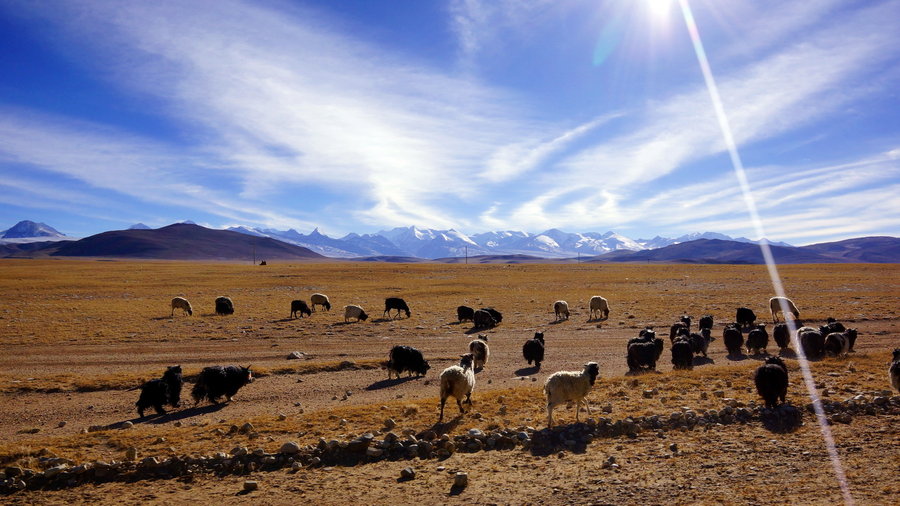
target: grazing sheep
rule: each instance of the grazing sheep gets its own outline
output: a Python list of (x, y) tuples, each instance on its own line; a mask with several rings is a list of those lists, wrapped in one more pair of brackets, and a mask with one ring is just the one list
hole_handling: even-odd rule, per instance
[(712, 315), (705, 315), (700, 318), (698, 324), (698, 328), (702, 330), (703, 329), (712, 329), (714, 322)]
[(774, 326), (773, 331), (773, 337), (775, 342), (782, 352), (788, 348), (790, 343), (790, 333), (788, 325), (785, 323), (779, 323)]
[(161, 379), (154, 379), (147, 382), (142, 386), (139, 399), (136, 403), (137, 410), (140, 417), (144, 417), (144, 411), (150, 407), (154, 408), (157, 414), (165, 416), (166, 412), (163, 406), (167, 404), (177, 408), (180, 404), (180, 396), (183, 383), (181, 365), (168, 367)]
[(473, 308), (466, 306), (462, 305), (457, 307), (457, 316), (460, 323), (465, 320), (474, 321), (474, 315), (475, 311)]
[(229, 315), (234, 313), (234, 308), (232, 300), (229, 297), (221, 296), (215, 299), (215, 313), (218, 315)]
[(603, 319), (608, 319), (609, 311), (609, 307), (607, 299), (601, 296), (592, 296), (589, 302), (590, 314), (590, 318), (593, 319), (595, 318), (595, 312), (597, 312), (597, 319), (601, 318), (599, 315), (602, 311), (603, 315)]
[(315, 311), (317, 305), (322, 305), (325, 311), (330, 311), (331, 307), (331, 304), (328, 296), (320, 293), (315, 293), (310, 296), (310, 302), (312, 311)]
[(783, 297), (773, 297), (769, 299), (769, 305), (773, 320), (773, 324), (778, 322), (777, 315), (780, 312), (784, 318), (785, 316), (782, 308), (786, 309), (793, 314), (794, 320), (799, 319), (799, 311), (793, 302), (789, 298)]
[(456, 399), (457, 404), (461, 413), (465, 412), (462, 406), (463, 397), (465, 397), (465, 402), (471, 407), (472, 406), (471, 395), (475, 385), (475, 376), (472, 366), (474, 358), (472, 354), (468, 353), (461, 356), (459, 365), (450, 366), (443, 371), (440, 376), (440, 390), (441, 404), (439, 422), (443, 421), (444, 408), (447, 397), (452, 396)]
[(402, 372), (406, 371), (410, 377), (415, 372), (417, 377), (425, 375), (430, 368), (430, 366), (418, 349), (409, 346), (401, 345), (397, 345), (392, 348), (389, 353), (389, 360), (387, 364), (388, 375), (388, 379), (391, 379), (392, 373), (396, 373), (398, 380)]
[(736, 309), (736, 322), (741, 325), (742, 328), (750, 327), (754, 325), (756, 318), (757, 320), (755, 313), (750, 309), (745, 307), (741, 307)]
[(845, 356), (852, 350), (852, 346), (856, 339), (857, 335), (857, 329), (850, 328), (842, 332), (832, 332), (825, 337), (823, 348), (826, 354), (834, 356)]
[(740, 324), (736, 323), (730, 323), (732, 324), (727, 324), (723, 331), (723, 341), (728, 352), (728, 356), (736, 356), (740, 355), (741, 349), (744, 344), (744, 340)]
[(688, 337), (688, 342), (690, 343), (692, 354), (696, 355), (701, 354), (706, 358), (710, 340), (709, 329), (703, 329), (702, 333), (691, 333)]
[(599, 365), (595, 362), (587, 362), (582, 371), (560, 371), (551, 375), (545, 382), (544, 389), (547, 398), (548, 428), (553, 426), (552, 412), (555, 406), (568, 401), (575, 401), (576, 421), (579, 421), (579, 405), (583, 402), (590, 416), (591, 412), (586, 397), (594, 384), (599, 373)]
[(354, 318), (358, 321), (363, 321), (367, 320), (368, 316), (363, 309), (363, 308), (357, 305), (348, 305), (344, 307), (345, 323), (349, 321), (350, 318)]
[(893, 360), (889, 367), (888, 371), (892, 387), (900, 392), (900, 348), (895, 348), (892, 356)]
[(292, 300), (290, 308), (290, 318), (296, 318), (296, 313), (300, 311), (301, 319), (304, 315), (311, 316), (311, 310), (305, 301), (301, 300)]
[(470, 353), (473, 355), (473, 367), (477, 370), (481, 370), (487, 362), (490, 354), (490, 352), (487, 342), (487, 336), (483, 334), (479, 334), (477, 339), (471, 341), (468, 348)]
[(523, 355), (528, 364), (531, 365), (534, 361), (535, 366), (539, 369), (544, 358), (545, 344), (543, 332), (535, 332), (534, 337), (525, 342), (522, 349)]
[(820, 359), (824, 354), (824, 337), (820, 331), (809, 327), (801, 327), (798, 331), (798, 336), (801, 348), (803, 352), (808, 359)]
[(767, 344), (768, 346), (769, 337), (764, 324), (760, 324), (749, 332), (746, 342), (746, 346), (749, 354), (759, 355), (761, 351), (766, 352)]
[(486, 328), (491, 328), (495, 326), (497, 322), (496, 321), (491, 314), (491, 313), (483, 309), (478, 309), (480, 310), (475, 311), (473, 317), (473, 321), (474, 327), (479, 329)]
[(231, 366), (213, 366), (207, 367), (202, 370), (192, 391), (192, 396), (195, 401), (195, 405), (205, 398), (217, 405), (220, 397), (225, 396), (227, 401), (231, 402), (238, 390), (254, 380), (250, 367)]
[(482, 310), (487, 311), (491, 316), (497, 324), (501, 323), (503, 318), (501, 312), (491, 307), (486, 307), (488, 308), (482, 308)]
[(630, 372), (636, 372), (646, 368), (651, 371), (656, 369), (656, 363), (659, 359), (662, 353), (664, 345), (663, 340), (655, 337), (655, 333), (651, 331), (644, 334), (645, 336), (630, 340), (627, 349), (627, 362)]
[(554, 310), (557, 322), (560, 320), (561, 316), (565, 316), (565, 319), (568, 319), (570, 315), (568, 305), (566, 301), (560, 300), (554, 303)]
[(776, 407), (780, 398), (781, 404), (785, 402), (788, 383), (788, 372), (785, 364), (780, 357), (773, 356), (767, 358), (764, 364), (757, 368), (754, 378), (755, 385), (758, 393), (764, 400), (766, 407), (771, 409)]
[(671, 349), (673, 369), (682, 369), (691, 370), (693, 367), (692, 363), (693, 359), (693, 355), (690, 342), (683, 336), (679, 336), (673, 341)]
[(411, 315), (411, 312), (406, 302), (401, 298), (393, 297), (389, 297), (385, 299), (385, 308), (383, 316), (391, 317), (389, 313), (393, 310), (396, 310), (398, 319), (401, 315), (401, 311), (405, 312), (408, 319)]
[(174, 316), (175, 309), (181, 309), (183, 313), (187, 313), (188, 315), (192, 315), (192, 309), (191, 305), (188, 300), (182, 297), (174, 297), (171, 301), (171, 307), (172, 309), (171, 316)]
[(679, 336), (689, 336), (689, 329), (687, 325), (682, 321), (678, 321), (673, 324), (670, 328), (670, 343), (674, 342), (675, 338)]

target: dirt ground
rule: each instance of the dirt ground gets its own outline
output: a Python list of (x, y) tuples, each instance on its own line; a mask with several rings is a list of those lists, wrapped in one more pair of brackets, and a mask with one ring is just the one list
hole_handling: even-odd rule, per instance
[[(322, 438), (346, 439), (381, 428), (388, 417), (397, 423), (396, 431), (433, 428), (438, 415), (438, 374), (460, 356), (478, 332), (455, 318), (456, 305), (492, 306), (503, 312), (503, 323), (487, 332), (491, 360), (477, 376), (473, 411), (462, 416), (448, 403), (449, 433), (462, 433), (471, 428), (546, 426), (541, 384), (552, 371), (580, 369), (587, 360), (600, 363), (601, 375), (588, 400), (612, 419), (723, 406), (713, 390), (747, 404), (758, 402), (751, 377), (763, 357), (726, 358), (720, 332), (739, 306), (751, 307), (772, 331), (767, 302), (773, 291), (764, 267), (707, 265), (479, 265), (335, 263), (247, 265), (125, 261), (3, 260), (0, 269), (0, 464), (39, 468), (41, 450), (79, 462), (122, 459), (126, 448), (137, 447), (141, 455), (207, 455), (241, 445), (275, 451), (287, 440), (310, 445)], [(4, 500), (23, 503), (120, 502), (287, 502), (302, 499), (333, 503), (364, 498), (367, 503), (469, 502), (507, 504), (540, 503), (822, 503), (842, 500), (816, 421), (809, 414), (796, 432), (772, 433), (759, 424), (727, 425), (711, 429), (596, 440), (583, 451), (539, 457), (522, 450), (458, 453), (445, 460), (386, 461), (355, 466), (257, 473), (250, 477), (195, 476), (192, 481), (158, 480), (83, 486), (65, 490), (18, 492)], [(860, 331), (854, 354), (812, 363), (814, 379), (825, 395), (838, 400), (890, 389), (886, 371), (892, 349), (899, 346), (898, 265), (782, 265), (781, 276), (805, 323), (819, 325), (830, 315)], [(862, 504), (889, 504), (900, 490), (900, 424), (895, 416), (876, 415), (831, 426), (854, 499)], [(191, 407), (191, 402), (163, 417), (137, 418), (135, 387), (179, 363), (188, 379), (209, 364), (251, 364), (258, 377), (226, 405)], [(709, 359), (696, 358), (694, 371), (672, 371), (667, 343), (656, 374), (626, 376), (625, 343), (647, 324), (665, 331), (682, 314), (715, 316)], [(420, 348), (432, 366), (426, 377), (389, 380), (378, 364), (397, 343)], [(290, 300), (308, 298), (312, 292), (328, 293), (335, 308), (303, 319), (288, 319)], [(540, 371), (525, 364), (520, 347), (536, 331), (546, 332), (547, 358)], [(788, 358), (791, 380), (788, 402), (801, 408), (808, 402), (796, 360)], [(412, 318), (387, 319), (380, 312), (387, 296), (402, 296), (412, 308)], [(610, 300), (610, 319), (589, 321), (587, 301), (594, 294)], [(344, 323), (343, 305), (360, 303), (370, 314), (369, 321)], [(236, 302), (234, 316), (214, 316), (213, 299), (226, 294)], [(193, 302), (194, 316), (171, 314), (170, 299), (178, 294)], [(551, 304), (566, 299), (573, 313), (568, 321), (555, 322)], [(253, 423), (260, 437), (222, 434), (229, 426)], [(456, 471), (469, 472), (470, 485), (462, 490), (450, 488)], [(554, 415), (560, 425), (575, 421), (572, 407), (559, 407)], [(89, 427), (117, 424), (131, 420), (135, 427), (84, 433)], [(398, 482), (400, 470), (410, 465), (418, 471), (415, 480)], [(240, 494), (245, 479), (258, 480), (259, 491)], [(620, 467), (600, 468), (611, 455)], [(293, 350), (306, 354), (301, 360), (286, 359)], [(182, 396), (189, 399), (190, 379)]]

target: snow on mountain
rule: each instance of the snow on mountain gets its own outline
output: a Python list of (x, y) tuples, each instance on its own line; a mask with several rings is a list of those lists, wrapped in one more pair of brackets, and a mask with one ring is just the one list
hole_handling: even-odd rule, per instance
[(52, 227), (46, 224), (27, 220), (23, 220), (8, 229), (0, 232), (0, 242), (11, 243), (24, 243), (44, 241), (55, 241), (70, 240), (74, 239), (58, 231)]
[(393, 229), (378, 232), (378, 234), (388, 239), (407, 256), (413, 256), (423, 258), (438, 258), (463, 256), (467, 254), (470, 256), (489, 253), (487, 249), (481, 247), (473, 240), (464, 233), (451, 229), (447, 230), (421, 229), (415, 226), (408, 227), (397, 227)]
[[(676, 238), (666, 238), (658, 236), (648, 240), (644, 239), (638, 239), (637, 243), (648, 249), (656, 249), (676, 244), (702, 239), (713, 239), (755, 244), (759, 244), (759, 241), (752, 240), (744, 237), (734, 238), (724, 234), (713, 232), (705, 232), (703, 233), (695, 232), (680, 236)], [(781, 246), (792, 247), (790, 244), (782, 242), (769, 242), (774, 246)]]

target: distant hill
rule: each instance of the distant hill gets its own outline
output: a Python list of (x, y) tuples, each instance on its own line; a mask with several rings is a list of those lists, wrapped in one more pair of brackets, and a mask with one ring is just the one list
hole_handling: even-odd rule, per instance
[(826, 256), (838, 258), (847, 261), (863, 263), (895, 263), (900, 262), (900, 238), (884, 236), (857, 238), (834, 242), (816, 244), (802, 247), (802, 249)]
[(214, 230), (191, 224), (179, 223), (156, 229), (136, 229), (105, 232), (76, 241), (63, 243), (55, 247), (50, 256), (135, 258), (148, 259), (246, 261), (254, 257), (259, 260), (290, 259), (302, 260), (326, 258), (305, 248), (288, 244), (270, 238), (256, 237), (224, 230)]
[[(635, 251), (617, 251), (591, 258), (589, 262), (661, 262), (694, 263), (759, 264), (765, 263), (761, 250), (757, 244), (715, 239), (699, 239), (651, 250)], [(900, 263), (900, 239), (887, 237), (872, 237), (801, 247), (770, 246), (775, 262), (782, 264), (832, 263), (868, 262), (873, 263)]]

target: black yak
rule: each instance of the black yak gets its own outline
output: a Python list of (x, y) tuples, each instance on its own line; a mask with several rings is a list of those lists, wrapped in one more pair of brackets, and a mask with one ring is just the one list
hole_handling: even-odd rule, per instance
[(141, 393), (136, 405), (139, 416), (143, 418), (145, 409), (153, 407), (158, 414), (162, 415), (167, 414), (163, 406), (167, 404), (173, 407), (178, 407), (180, 404), (180, 396), (183, 383), (181, 365), (168, 367), (161, 379), (154, 379), (147, 382), (142, 386)]
[(215, 404), (219, 404), (219, 398), (224, 396), (229, 403), (240, 388), (254, 380), (250, 367), (231, 366), (213, 366), (207, 367), (202, 370), (192, 391), (192, 396), (196, 405), (205, 398)]

